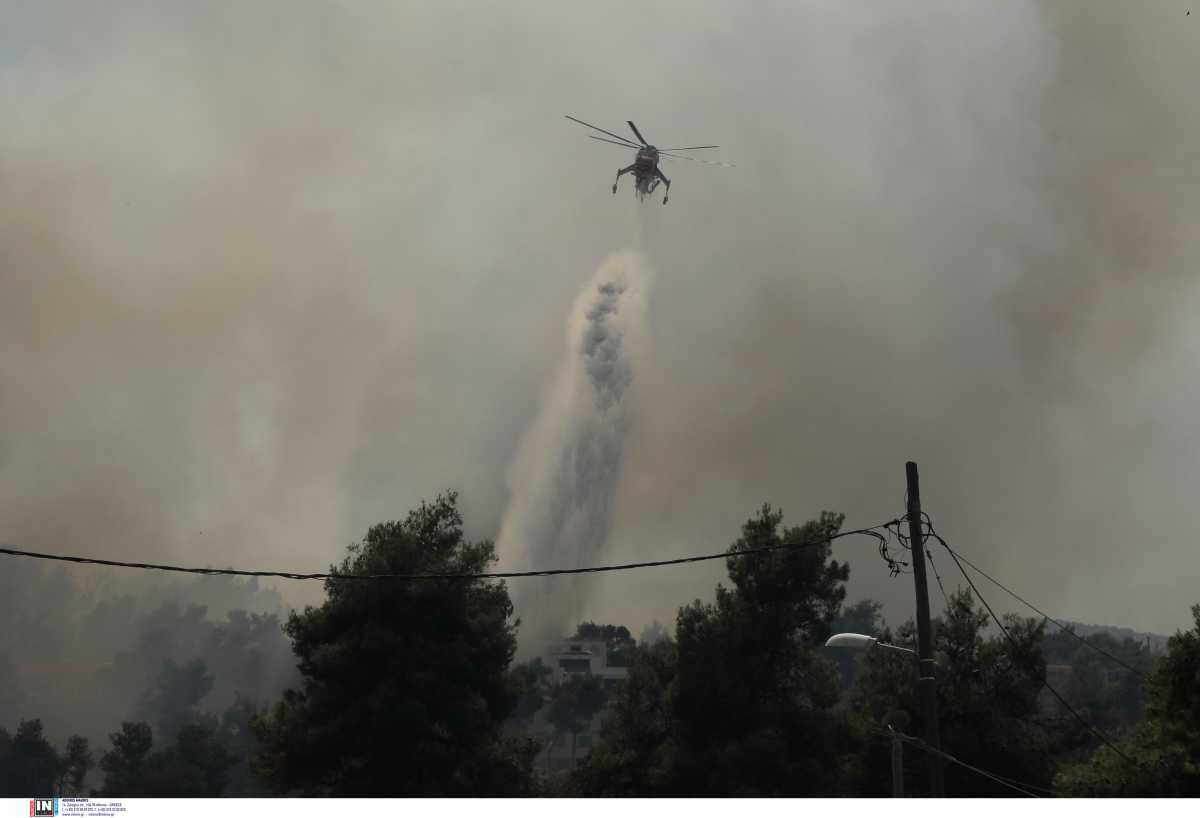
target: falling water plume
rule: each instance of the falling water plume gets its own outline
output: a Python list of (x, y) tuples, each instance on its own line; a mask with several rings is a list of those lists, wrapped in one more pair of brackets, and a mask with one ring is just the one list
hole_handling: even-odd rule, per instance
[[(565, 355), (544, 392), (538, 414), (522, 442), (509, 475), (510, 499), (498, 541), (498, 551), (505, 564), (544, 567), (578, 567), (599, 562), (612, 525), (614, 499), (621, 472), (624, 448), (634, 417), (633, 398), (638, 362), (645, 357), (646, 307), (653, 272), (643, 256), (635, 250), (623, 250), (606, 257), (577, 298), (568, 318)], [(518, 616), (522, 619), (522, 649), (539, 651), (579, 621), (584, 588), (576, 577), (551, 577), (515, 583), (511, 590)]]

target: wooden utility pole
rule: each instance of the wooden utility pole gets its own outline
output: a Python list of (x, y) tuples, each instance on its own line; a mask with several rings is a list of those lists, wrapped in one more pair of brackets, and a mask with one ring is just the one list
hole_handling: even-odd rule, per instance
[(891, 751), (891, 759), (893, 790), (893, 797), (904, 798), (903, 775), (903, 744), (895, 730), (889, 725), (892, 740)]
[(916, 462), (908, 461), (906, 465), (907, 491), (907, 511), (915, 587), (918, 660), (918, 693), (924, 721), (925, 741), (933, 751), (928, 753), (931, 796), (944, 797), (944, 785), (934, 672), (932, 637), (925, 565), (924, 540), (922, 526), (918, 470)]

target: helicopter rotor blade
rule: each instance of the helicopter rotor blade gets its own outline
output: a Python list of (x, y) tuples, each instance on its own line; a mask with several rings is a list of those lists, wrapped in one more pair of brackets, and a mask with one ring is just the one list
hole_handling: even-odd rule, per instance
[(737, 166), (730, 163), (700, 159), (695, 157), (676, 155), (659, 151), (659, 156), (674, 159), (687, 160), (709, 165), (732, 168)]
[(668, 148), (663, 148), (659, 151), (677, 151), (688, 150), (711, 149), (718, 148), (721, 146), (715, 145), (709, 146), (678, 147)]
[(640, 133), (632, 121), (627, 121), (627, 123), (635, 134), (643, 146), (649, 145)]
[(629, 147), (639, 148), (640, 146), (628, 139), (617, 134), (605, 130), (568, 115), (563, 115), (568, 119), (575, 122), (620, 140)]
[(615, 141), (595, 136), (589, 135), (589, 138), (630, 149), (637, 149), (638, 146)]

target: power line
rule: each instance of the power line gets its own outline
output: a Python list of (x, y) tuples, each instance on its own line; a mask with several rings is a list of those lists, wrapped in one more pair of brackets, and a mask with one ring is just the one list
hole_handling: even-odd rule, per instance
[[(948, 552), (976, 596), (983, 605), (991, 617), (1014, 648), (1019, 648), (1015, 639), (979, 591), (960, 561), (956, 553), (934, 529), (931, 522), (928, 522), (929, 534), (937, 540)], [(1043, 676), (1041, 683), (1082, 725), (1100, 739), (1119, 756), (1127, 762), (1132, 764), (1133, 760), (1118, 748), (1114, 742), (1103, 732), (1090, 723), (1069, 704), (1066, 700)]]
[(211, 576), (219, 575), (275, 578), (297, 580), (425, 580), (446, 579), (467, 580), (500, 579), (610, 572), (685, 564), (778, 551), (821, 547), (841, 538), (860, 535), (883, 539), (878, 530), (888, 524), (836, 533), (822, 538), (742, 550), (664, 560), (578, 568), (503, 572), (461, 573), (400, 573), (354, 574), (329, 572), (323, 573), (307, 573), (186, 567), (162, 564), (120, 561), (86, 557), (48, 554), (5, 547), (0, 547), (0, 555), (73, 563), (145, 570), (155, 570)]
[(934, 748), (922, 739), (896, 731), (896, 737), (928, 753), (935, 755), (1031, 798), (1041, 798), (1031, 790), (1038, 790), (1053, 795), (1060, 795), (1056, 791), (1023, 782), (988, 771), (963, 761), (950, 754)]
[[(888, 541), (886, 536), (879, 539), (879, 555), (888, 565), (891, 577), (912, 572), (904, 570), (910, 563), (892, 557), (888, 547)], [(884, 529), (887, 535), (895, 536), (902, 547), (904, 547), (904, 538), (900, 530), (900, 520), (885, 524)]]
[(898, 738), (924, 751), (967, 769), (983, 777), (993, 781), (1031, 798), (1039, 798), (1041, 797), (1006, 778), (984, 770), (961, 760), (943, 751), (935, 749), (922, 740), (902, 733), (897, 733)]
[(1068, 626), (1047, 614), (1039, 608), (1023, 598), (971, 562), (966, 557), (959, 554), (959, 558), (979, 574), (1006, 593), (1055, 625), (1061, 630), (1096, 652), (1128, 670), (1144, 680), (1147, 674), (1101, 648), (1078, 634)]
[(950, 607), (950, 602), (941, 577), (934, 563), (931, 551), (922, 542), (922, 547), (926, 548), (925, 552), (928, 559), (929, 565), (932, 570), (945, 602), (948, 611)]
[[(963, 767), (1003, 785), (1013, 788), (1025, 795), (1032, 797), (1040, 797), (1027, 790), (1036, 790), (1054, 796), (1059, 796), (1063, 794), (1052, 789), (1032, 784), (977, 767), (961, 760), (941, 750), (934, 748), (918, 737), (908, 735), (896, 730), (893, 735), (901, 740), (914, 745), (924, 751), (941, 757), (946, 760)], [(893, 734), (871, 726), (872, 730), (881, 736), (891, 738)]]
[[(885, 537), (880, 540), (878, 549), (880, 558), (888, 564), (890, 576), (894, 577), (904, 573), (904, 568), (909, 564), (903, 561), (895, 559), (891, 554), (888, 545), (887, 538)], [(893, 533), (889, 527), (888, 534)]]
[[(947, 607), (949, 606), (949, 599), (939, 573), (934, 564), (932, 554), (926, 546), (929, 536), (925, 535), (922, 539), (920, 547), (924, 548), (928, 563), (933, 572)], [(912, 548), (909, 537), (904, 534), (901, 526), (897, 525), (894, 531), (889, 527), (888, 531), (897, 537), (902, 547), (911, 552)], [(927, 513), (921, 511), (922, 522), (927, 523), (929, 518)], [(905, 499), (906, 505), (908, 495), (906, 490)]]

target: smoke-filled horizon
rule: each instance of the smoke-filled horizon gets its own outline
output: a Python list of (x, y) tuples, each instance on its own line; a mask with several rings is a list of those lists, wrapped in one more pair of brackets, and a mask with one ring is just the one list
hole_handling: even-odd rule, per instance
[[(517, 491), (508, 478), (563, 354), (562, 323), (596, 263), (627, 243), (634, 212), (653, 213), (658, 225), (643, 250), (656, 272), (631, 426), (613, 493), (605, 562), (722, 550), (763, 501), (781, 506), (792, 524), (829, 509), (847, 513), (849, 526), (879, 522), (902, 512), (904, 460), (919, 461), (926, 507), (950, 542), (1048, 611), (1066, 618), (1168, 633), (1186, 624), (1200, 564), (1190, 539), (1191, 488), (1200, 476), (1196, 413), (1195, 240), (1196, 32), (1181, 8), (1096, 1), (902, 4), (613, 2), (603, 6), (271, 3), (0, 3), (0, 410), (0, 540), (30, 549), (187, 564), (316, 571), (343, 557), (345, 544), (446, 488), (458, 488), (471, 537), (496, 538)], [(583, 618), (639, 626), (713, 590), (720, 564), (582, 580)], [(670, 205), (610, 193), (611, 178), (630, 156), (561, 118), (565, 112), (616, 130), (629, 118), (656, 144), (717, 144), (734, 169), (673, 162)], [(850, 598), (880, 597), (894, 622), (913, 610), (910, 579), (891, 580), (869, 543), (841, 542), (852, 567)], [(317, 601), (318, 586), (285, 586), (288, 604)], [(993, 589), (992, 604), (1018, 609)]]
[(199, 660), (212, 684), (193, 691), (198, 701), (180, 701), (179, 688), (168, 699), (185, 708), (195, 704), (200, 711), (220, 716), (239, 701), (260, 711), (270, 706), (286, 687), (297, 684), (296, 662), (280, 623), (287, 617), (279, 595), (256, 582), (223, 577), (169, 577), (159, 574), (126, 575), (114, 582), (110, 568), (83, 572), (31, 560), (15, 560), (0, 575), (0, 614), (6, 626), (0, 631), (0, 728), (12, 734), (20, 720), (40, 719), (49, 735), (61, 745), (72, 732), (88, 737), (94, 747), (107, 747), (109, 735), (128, 719), (150, 722), (159, 745), (171, 738), (165, 734), (160, 684), (169, 661), (180, 667)]

